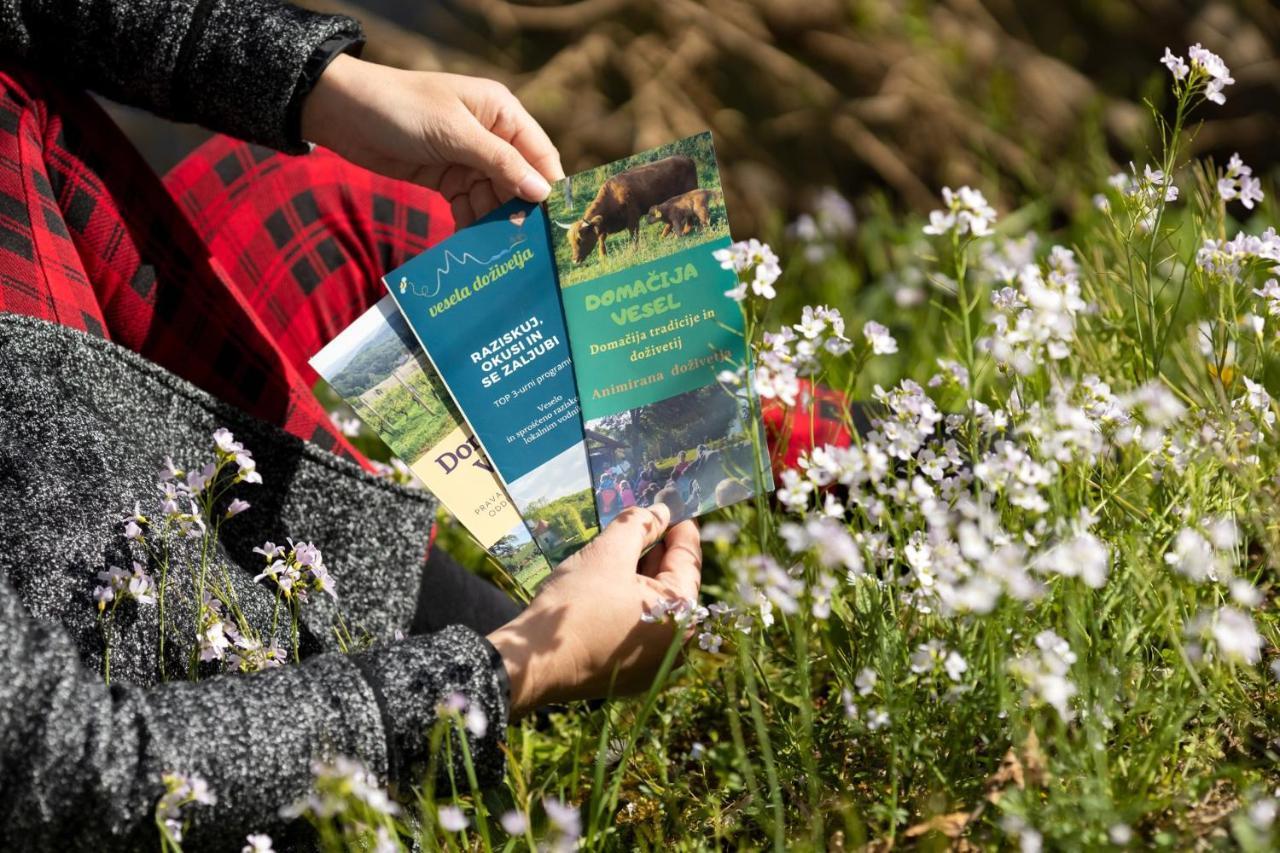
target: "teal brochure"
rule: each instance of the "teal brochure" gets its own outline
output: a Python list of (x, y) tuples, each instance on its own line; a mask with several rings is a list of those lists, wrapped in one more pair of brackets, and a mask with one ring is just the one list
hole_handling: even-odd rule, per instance
[(599, 530), (577, 392), (544, 214), (540, 206), (516, 201), (508, 204), (388, 274), (384, 280), (404, 316), (498, 474), (538, 546), (553, 565), (588, 542)]
[(767, 489), (773, 485), (767, 454), (752, 451), (764, 446), (762, 425), (752, 414), (748, 387), (722, 384), (717, 377), (723, 371), (735, 371), (749, 363), (740, 304), (724, 294), (738, 284), (734, 271), (723, 269), (711, 253), (732, 243), (710, 132), (703, 133), (558, 181), (547, 203), (556, 265), (581, 403), (595, 497), (602, 528), (628, 506), (666, 503), (674, 519), (689, 518), (754, 496), (757, 482)]

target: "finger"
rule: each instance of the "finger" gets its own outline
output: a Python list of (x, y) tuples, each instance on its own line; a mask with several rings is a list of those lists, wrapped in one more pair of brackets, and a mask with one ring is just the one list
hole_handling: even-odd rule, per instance
[(468, 194), (476, 184), (485, 180), (484, 175), (472, 168), (456, 164), (452, 164), (445, 169), (440, 177), (438, 191), (446, 198), (451, 200), (457, 197)]
[(593, 541), (590, 547), (609, 556), (602, 562), (612, 570), (622, 573), (634, 573), (639, 562), (641, 555), (646, 547), (659, 541), (670, 520), (670, 513), (665, 506), (650, 508), (631, 507), (625, 510), (612, 521), (600, 536)]
[(665, 554), (658, 572), (653, 579), (674, 592), (678, 597), (696, 600), (700, 591), (702, 556), (700, 536), (697, 525), (691, 521), (684, 521), (670, 528), (664, 538)]
[(498, 194), (504, 197), (517, 196), (529, 202), (542, 202), (550, 193), (550, 184), (524, 157), (513, 145), (486, 129), (471, 115), (470, 128), (459, 142), (456, 154), (459, 162), (480, 171), (492, 181)]
[(556, 181), (564, 178), (565, 174), (558, 151), (544, 130), (519, 100), (513, 97), (511, 101), (511, 117), (509, 125), (511, 132), (507, 139), (538, 172), (549, 181)]
[(484, 180), (474, 184), (469, 193), (469, 199), (473, 213), (477, 218), (482, 217), (498, 207), (500, 202), (490, 181)]
[(461, 229), (473, 224), (476, 218), (475, 214), (472, 208), (469, 195), (464, 194), (451, 199), (450, 203), (455, 225), (455, 229)]
[(665, 542), (658, 542), (643, 555), (638, 570), (639, 574), (651, 578), (656, 577), (661, 568), (662, 561), (666, 552)]

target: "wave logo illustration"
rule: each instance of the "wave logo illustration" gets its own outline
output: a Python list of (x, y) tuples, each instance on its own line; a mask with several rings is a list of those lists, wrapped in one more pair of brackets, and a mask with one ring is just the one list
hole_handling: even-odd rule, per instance
[(443, 265), (437, 268), (434, 282), (423, 285), (413, 282), (403, 275), (399, 282), (399, 293), (404, 294), (411, 288), (415, 295), (424, 298), (434, 298), (440, 293), (447, 277), (451, 274), (461, 270), (469, 264), (473, 264), (486, 268), (500, 261), (511, 254), (515, 249), (525, 241), (525, 237), (522, 233), (508, 248), (486, 259), (482, 259), (469, 252), (463, 252), (460, 256), (447, 249), (444, 253)]

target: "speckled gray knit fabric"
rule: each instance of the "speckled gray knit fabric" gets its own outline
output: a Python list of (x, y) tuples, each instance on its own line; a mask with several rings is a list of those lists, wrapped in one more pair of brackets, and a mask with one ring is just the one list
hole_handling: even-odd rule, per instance
[(335, 36), (362, 37), (358, 22), (348, 17), (318, 14), (273, 0), (0, 0), (0, 52), (23, 59), (30, 65), (75, 85), (176, 120), (196, 122), (217, 131), (295, 154), (305, 150), (299, 139), (289, 137), (288, 107), (306, 63), (318, 46)]
[[(393, 634), (410, 626), (422, 578), (424, 542), (436, 501), (366, 475), (355, 466), (240, 413), (114, 344), (35, 319), (0, 314), (0, 695), (0, 849), (71, 850), (148, 849), (157, 844), (152, 814), (166, 770), (201, 774), (219, 797), (216, 807), (193, 807), (189, 849), (238, 849), (248, 831), (282, 832), (276, 812), (308, 791), (312, 759), (343, 755), (360, 759), (380, 776), (415, 783), (427, 757), (424, 732), (435, 720), (435, 707), (455, 690), (479, 704), (491, 721), (486, 737), (469, 743), (484, 778), (498, 775), (508, 712), (500, 661), (484, 638), (462, 627), (396, 641)], [(210, 433), (224, 425), (254, 453), (265, 484), (235, 487), (253, 507), (225, 524), (214, 571), (227, 573), (247, 618), (265, 633), (271, 625), (272, 592), (251, 579), (263, 563), (251, 549), (265, 540), (308, 539), (321, 547), (337, 585), (342, 616), (376, 640), (371, 649), (349, 657), (333, 650), (332, 605), (323, 597), (304, 610), (303, 664), (256, 675), (216, 675), (210, 663), (198, 685), (159, 681), (157, 608), (126, 601), (118, 611), (109, 690), (100, 676), (104, 646), (91, 595), (96, 572), (131, 559), (120, 521), (138, 499), (154, 508), (157, 472), (167, 454), (186, 465), (212, 457)], [(169, 569), (167, 672), (183, 674), (195, 640), (189, 564), (178, 558)]]

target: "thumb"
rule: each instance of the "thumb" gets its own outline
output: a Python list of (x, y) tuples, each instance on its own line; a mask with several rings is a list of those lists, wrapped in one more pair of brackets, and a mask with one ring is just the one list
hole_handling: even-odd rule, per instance
[(661, 539), (670, 522), (670, 511), (664, 504), (656, 503), (652, 508), (630, 507), (617, 516), (591, 545), (609, 555), (609, 559), (605, 561), (611, 568), (633, 574), (644, 550)]
[(515, 147), (488, 130), (471, 116), (471, 132), (460, 142), (456, 156), (459, 162), (484, 174), (494, 185), (501, 198), (516, 196), (528, 202), (541, 202), (550, 195), (551, 188), (546, 179), (534, 169)]

